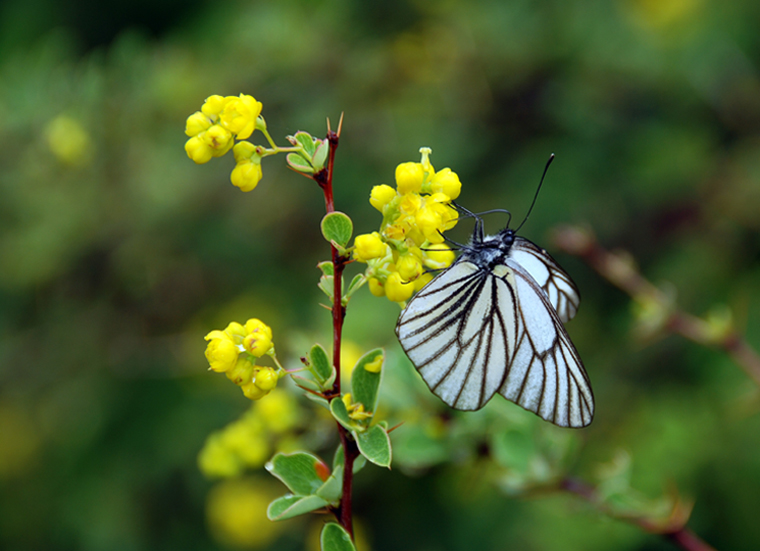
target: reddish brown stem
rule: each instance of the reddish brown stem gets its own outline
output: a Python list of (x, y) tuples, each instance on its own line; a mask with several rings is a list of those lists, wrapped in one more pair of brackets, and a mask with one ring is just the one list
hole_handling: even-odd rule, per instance
[[(341, 393), (341, 352), (342, 332), (346, 311), (342, 303), (342, 276), (347, 259), (341, 255), (335, 246), (331, 245), (331, 258), (333, 266), (333, 300), (332, 309), (333, 331), (333, 365), (336, 371), (336, 375), (332, 390), (328, 398), (339, 397)], [(359, 453), (357, 445), (348, 431), (341, 425), (336, 423), (344, 453), (344, 467), (342, 492), (340, 504), (334, 512), (339, 523), (353, 538), (352, 505), (353, 464)], [(328, 159), (326, 168), (313, 176), (315, 180), (323, 191), (327, 214), (334, 212), (333, 180), (335, 153), (339, 142), (340, 126), (337, 132), (328, 129), (327, 138), (329, 145)]]

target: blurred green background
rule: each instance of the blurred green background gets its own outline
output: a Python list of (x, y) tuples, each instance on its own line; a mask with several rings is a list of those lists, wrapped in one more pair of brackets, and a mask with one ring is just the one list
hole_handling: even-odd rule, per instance
[[(276, 158), (264, 161), (264, 179), (253, 193), (243, 194), (229, 184), (230, 156), (196, 167), (184, 154), (184, 121), (210, 95), (252, 94), (262, 102), (270, 131), (279, 141), (301, 128), (317, 135), (346, 112), (336, 172), (336, 207), (352, 215), (360, 233), (374, 230), (381, 220), (366, 200), (372, 184), (391, 183), (397, 163), (418, 160), (418, 147), (431, 146), (435, 168), (451, 167), (463, 180), (462, 203), (472, 210), (507, 208), (523, 219), (549, 153), (558, 155), (523, 235), (550, 248), (546, 231), (556, 223), (578, 223), (593, 229), (605, 246), (630, 250), (647, 278), (674, 291), (682, 308), (701, 315), (716, 305), (728, 305), (751, 344), (760, 347), (760, 2), (699, 0), (465, 1), (447, 0), (220, 2), (167, 0), (120, 2), (19, 0), (0, 2), (0, 548), (15, 550), (121, 550), (218, 549), (230, 545), (207, 529), (206, 498), (214, 484), (200, 475), (195, 459), (207, 435), (239, 416), (248, 406), (236, 387), (206, 371), (203, 335), (231, 321), (260, 317), (273, 327), (279, 352), (296, 361), (311, 338), (329, 342), (329, 318), (320, 307), (315, 264), (329, 253), (317, 230), (324, 209), (320, 192)], [(579, 315), (568, 327), (593, 381), (597, 403), (596, 422), (580, 434), (586, 444), (577, 471), (584, 474), (622, 448), (633, 456), (634, 486), (655, 497), (673, 486), (696, 502), (690, 526), (718, 549), (751, 549), (760, 541), (760, 420), (756, 389), (750, 379), (722, 354), (672, 336), (645, 344), (634, 339), (631, 301), (572, 256), (554, 254), (579, 285), (584, 299)], [(672, 544), (601, 516), (569, 498), (509, 499), (494, 491), (473, 499), (466, 466), (408, 475), (368, 467), (357, 479), (357, 514), (373, 549), (672, 550)], [(363, 347), (396, 346), (393, 329), (398, 308), (365, 292), (349, 315), (348, 337)], [(303, 523), (272, 545), (282, 549), (301, 549)], [(51, 148), (62, 127), (78, 147)], [(261, 473), (250, 485), (276, 492), (280, 487)], [(486, 222), (491, 233), (504, 223), (497, 215)], [(453, 237), (466, 240), (464, 223)]]

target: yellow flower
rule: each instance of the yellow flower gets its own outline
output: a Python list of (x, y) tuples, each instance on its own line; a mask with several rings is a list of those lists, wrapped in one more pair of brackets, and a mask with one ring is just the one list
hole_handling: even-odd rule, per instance
[(239, 350), (236, 344), (230, 338), (226, 336), (215, 338), (210, 335), (217, 332), (212, 332), (204, 338), (209, 341), (205, 353), (206, 357), (210, 365), (210, 369), (217, 372), (225, 372), (235, 367), (239, 354)]
[(270, 352), (272, 348), (272, 330), (265, 324), (257, 319), (251, 319), (246, 322), (245, 328), (246, 334), (243, 339), (242, 343), (244, 348), (255, 357), (260, 357)]
[(246, 397), (252, 400), (257, 400), (263, 398), (269, 392), (264, 390), (257, 386), (252, 381), (240, 386), (241, 389)]
[(423, 200), (421, 196), (415, 193), (410, 193), (403, 196), (402, 197), (399, 203), (399, 210), (404, 213), (408, 215), (414, 215), (419, 209), (423, 205)]
[(234, 143), (232, 135), (228, 130), (219, 125), (216, 124), (212, 126), (207, 130), (198, 136), (203, 140), (203, 142), (211, 148), (213, 152), (213, 155), (217, 157), (223, 155), (231, 149)]
[(443, 242), (443, 238), (438, 231), (444, 230), (442, 217), (435, 208), (426, 205), (417, 212), (415, 216), (415, 223), (424, 236), (432, 243), (439, 243)]
[(276, 371), (270, 367), (261, 367), (254, 370), (253, 383), (262, 390), (268, 392), (275, 388), (279, 378)]
[(442, 243), (430, 245), (423, 253), (423, 262), (426, 267), (433, 269), (442, 269), (448, 267), (453, 262), (455, 255), (453, 251), (446, 245)]
[(215, 120), (222, 111), (227, 103), (234, 97), (231, 96), (227, 97), (223, 97), (219, 95), (212, 95), (206, 99), (204, 104), (201, 109), (203, 113)]
[(200, 137), (196, 136), (189, 139), (185, 144), (185, 149), (188, 156), (191, 159), (197, 164), (204, 164), (211, 160), (213, 156), (213, 151)]
[(431, 190), (435, 193), (442, 193), (446, 195), (450, 201), (457, 198), (461, 191), (461, 183), (457, 174), (451, 171), (448, 167), (436, 172), (431, 181)]
[(365, 364), (364, 367), (365, 370), (372, 373), (379, 373), (381, 370), (383, 362), (383, 354), (378, 354), (372, 361)]
[(402, 279), (406, 281), (411, 281), (416, 279), (422, 274), (422, 266), (419, 258), (414, 254), (410, 252), (400, 256), (396, 263), (396, 267)]
[(225, 375), (235, 384), (239, 386), (252, 380), (254, 366), (248, 358), (244, 354), (243, 356), (239, 356), (234, 366), (226, 371)]
[(220, 114), (221, 124), (232, 133), (237, 135), (237, 139), (246, 139), (251, 135), (256, 125), (256, 121), (262, 110), (262, 103), (255, 100), (252, 96), (241, 94), (239, 97), (229, 96)]
[(260, 162), (244, 161), (236, 165), (231, 174), (231, 182), (243, 192), (253, 191), (263, 177), (261, 164)]
[(411, 283), (404, 282), (398, 272), (394, 272), (389, 275), (385, 285), (386, 297), (390, 300), (396, 302), (403, 302), (409, 299), (414, 291), (414, 285)]
[(429, 272), (425, 272), (419, 277), (413, 281), (414, 291), (417, 292), (423, 288), (428, 283), (433, 279), (433, 275)]
[(196, 136), (209, 128), (213, 123), (208, 116), (201, 112), (198, 111), (188, 117), (186, 124), (186, 128), (185, 132), (187, 136), (192, 137)]
[(383, 284), (379, 279), (373, 277), (368, 280), (369, 289), (373, 296), (380, 297), (385, 297), (385, 290)]
[(391, 187), (387, 185), (377, 185), (372, 188), (370, 198), (370, 202), (372, 206), (381, 212), (383, 211), (383, 207), (392, 201), (396, 196), (396, 191)]
[(407, 162), (398, 165), (395, 172), (395, 176), (397, 185), (398, 193), (402, 195), (413, 192), (420, 192), (424, 178), (425, 172), (421, 163)]
[(380, 236), (376, 231), (371, 234), (364, 234), (356, 236), (354, 243), (355, 248), (354, 252), (354, 256), (356, 260), (363, 262), (386, 255), (386, 245), (382, 240)]

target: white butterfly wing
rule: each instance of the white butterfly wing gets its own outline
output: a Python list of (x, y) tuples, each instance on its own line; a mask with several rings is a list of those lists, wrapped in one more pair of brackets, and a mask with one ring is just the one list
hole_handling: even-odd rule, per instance
[(518, 326), (515, 348), (505, 380), (499, 391), (504, 397), (537, 414), (544, 419), (560, 426), (577, 428), (587, 426), (592, 421), (594, 413), (594, 399), (589, 379), (582, 362), (563, 325), (559, 315), (554, 309), (543, 289), (522, 267), (508, 258), (503, 269), (507, 273), (504, 277), (514, 289), (518, 300), (515, 310)]
[[(593, 394), (583, 365), (547, 293), (528, 271), (510, 258), (491, 272), (466, 261), (459, 261), (438, 276), (413, 297), (401, 314), (396, 329), (402, 347), (432, 391), (451, 407), (462, 410), (478, 410), (498, 391), (503, 396), (559, 426), (582, 427), (591, 423), (594, 410)], [(556, 276), (548, 268), (546, 281)]]
[(508, 256), (527, 271), (547, 295), (551, 304), (563, 323), (573, 318), (577, 312), (580, 302), (580, 294), (576, 286), (570, 277), (545, 250), (526, 239), (516, 236)]
[(462, 410), (475, 410), (481, 408), (504, 383), (504, 379), (513, 351), (518, 322), (515, 316), (513, 294), (505, 281), (495, 277), (470, 262), (459, 261), (440, 274), (413, 297), (401, 314), (396, 329), (399, 340), (406, 353), (432, 391), (451, 407)]

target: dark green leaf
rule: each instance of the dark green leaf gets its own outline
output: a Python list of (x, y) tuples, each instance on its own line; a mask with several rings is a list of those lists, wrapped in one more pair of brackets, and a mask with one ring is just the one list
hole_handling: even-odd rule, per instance
[(297, 153), (289, 153), (286, 158), (287, 162), (291, 167), (300, 172), (310, 174), (314, 172), (313, 168), (311, 167), (309, 163), (304, 157)]
[(330, 409), (333, 416), (343, 427), (349, 430), (353, 430), (355, 428), (353, 422), (349, 416), (346, 406), (339, 396), (330, 401)]

